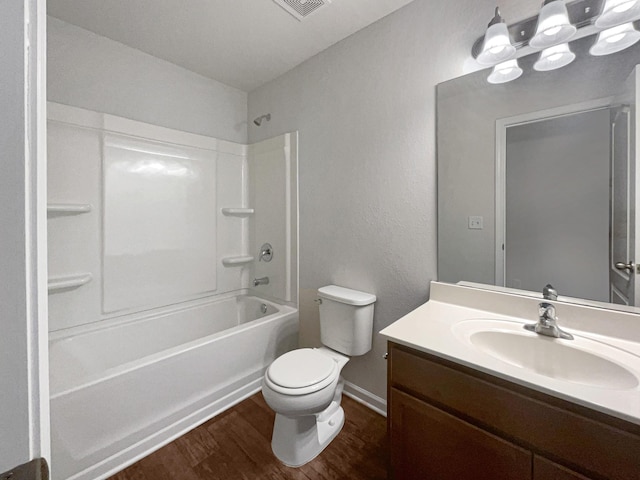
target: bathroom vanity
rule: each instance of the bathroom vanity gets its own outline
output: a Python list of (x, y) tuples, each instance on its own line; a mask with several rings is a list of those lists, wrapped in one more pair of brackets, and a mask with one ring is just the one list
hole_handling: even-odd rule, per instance
[(555, 302), (559, 313), (559, 323), (576, 337), (574, 341), (539, 336), (522, 328), (526, 323), (536, 323), (538, 298), (433, 282), (431, 300), (381, 332), (389, 340), (388, 391), (388, 421), (391, 445), (391, 479), (515, 480), (640, 479), (640, 359), (638, 345), (640, 325), (637, 315), (620, 312), (606, 312), (607, 318), (598, 322), (604, 311), (599, 308)]

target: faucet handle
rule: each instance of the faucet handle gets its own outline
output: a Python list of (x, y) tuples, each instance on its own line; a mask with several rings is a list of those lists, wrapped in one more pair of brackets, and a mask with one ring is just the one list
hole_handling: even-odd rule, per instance
[(547, 284), (543, 289), (543, 291), (542, 291), (544, 299), (549, 300), (557, 300), (558, 296), (558, 292), (556, 290), (551, 284)]
[(273, 256), (273, 247), (268, 243), (266, 243), (262, 245), (260, 249), (259, 260), (260, 261), (270, 262), (272, 260)]

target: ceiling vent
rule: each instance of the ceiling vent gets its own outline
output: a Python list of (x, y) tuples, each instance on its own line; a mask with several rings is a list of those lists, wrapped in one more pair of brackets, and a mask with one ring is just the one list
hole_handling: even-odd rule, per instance
[(274, 0), (274, 2), (280, 6), (298, 20), (301, 21), (315, 12), (321, 7), (330, 3), (331, 3), (331, 0)]

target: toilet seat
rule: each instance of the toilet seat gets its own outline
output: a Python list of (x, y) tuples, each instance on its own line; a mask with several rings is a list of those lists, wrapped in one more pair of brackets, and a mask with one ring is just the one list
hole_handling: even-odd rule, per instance
[(268, 386), (277, 392), (289, 395), (302, 395), (315, 392), (328, 386), (335, 380), (339, 373), (337, 362), (332, 358), (314, 349), (306, 348), (291, 351), (277, 358), (268, 369), (265, 376), (265, 380)]

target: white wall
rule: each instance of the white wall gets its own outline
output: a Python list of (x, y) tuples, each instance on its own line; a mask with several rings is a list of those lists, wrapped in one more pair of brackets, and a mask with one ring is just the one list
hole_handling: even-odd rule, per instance
[[(316, 288), (332, 283), (376, 294), (375, 333), (427, 300), (429, 283), (436, 274), (435, 84), (462, 74), (473, 42), (483, 32), (495, 6), (487, 0), (444, 2), (417, 0), (312, 58), (286, 74), (249, 94), (249, 120), (269, 111), (273, 118), (258, 128), (250, 123), (249, 138), (251, 143), (288, 131), (299, 130), (300, 250), (301, 335), (303, 344), (317, 344), (317, 307), (314, 302)], [(352, 359), (343, 371), (346, 379), (381, 397), (386, 397), (385, 342), (375, 334), (373, 351), (363, 357)]]
[(124, 117), (166, 127), (245, 144), (247, 140), (247, 93), (199, 75), (177, 66), (49, 16), (48, 29), (48, 100), (64, 104)]

